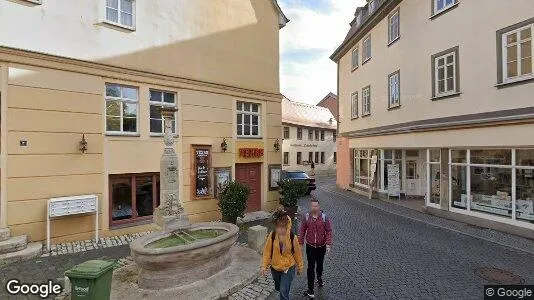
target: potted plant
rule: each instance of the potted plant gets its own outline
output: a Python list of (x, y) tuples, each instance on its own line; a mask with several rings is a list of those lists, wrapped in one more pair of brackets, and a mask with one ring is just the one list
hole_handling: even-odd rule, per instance
[(283, 205), (285, 210), (291, 215), (296, 215), (298, 206), (297, 208), (298, 199), (306, 193), (308, 189), (308, 185), (306, 181), (299, 180), (283, 179), (278, 184), (279, 188), (280, 200), (280, 204)]
[(243, 217), (243, 214), (246, 208), (248, 198), (250, 193), (250, 189), (247, 185), (232, 181), (227, 184), (222, 191), (219, 196), (219, 201), (218, 205), (220, 209), (222, 216), (222, 221), (235, 224), (238, 217)]

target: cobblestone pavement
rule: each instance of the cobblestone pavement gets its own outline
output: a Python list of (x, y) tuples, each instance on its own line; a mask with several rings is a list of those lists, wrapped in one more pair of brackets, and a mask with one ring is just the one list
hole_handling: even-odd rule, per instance
[[(319, 187), (315, 193), (327, 215), (334, 221), (334, 243), (332, 254), (326, 259), (324, 276), (325, 286), (321, 291), (316, 291), (316, 299), (483, 299), (483, 284), (492, 284), (474, 275), (474, 270), (479, 267), (494, 267), (510, 271), (522, 277), (526, 284), (534, 284), (534, 241), (502, 233), (439, 218), (383, 201), (364, 199), (353, 193), (336, 189), (333, 180), (318, 180)], [(301, 294), (306, 288), (306, 276), (299, 276), (292, 285), (292, 294), (295, 299), (301, 299)], [(299, 207), (307, 207), (307, 199), (301, 199)]]

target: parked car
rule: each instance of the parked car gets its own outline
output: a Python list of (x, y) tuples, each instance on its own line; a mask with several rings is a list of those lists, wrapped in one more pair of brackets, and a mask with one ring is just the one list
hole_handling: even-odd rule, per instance
[(308, 185), (308, 190), (306, 194), (308, 195), (312, 192), (311, 191), (316, 189), (316, 186), (315, 179), (309, 176), (308, 176), (306, 172), (302, 171), (294, 170), (296, 171), (282, 171), (282, 175), (281, 179), (301, 180), (307, 181)]

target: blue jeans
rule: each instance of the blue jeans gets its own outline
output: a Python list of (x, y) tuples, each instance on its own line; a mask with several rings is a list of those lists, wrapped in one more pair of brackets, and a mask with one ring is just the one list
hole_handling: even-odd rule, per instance
[(295, 276), (295, 266), (293, 266), (286, 272), (274, 270), (272, 267), (271, 270), (272, 276), (275, 283), (275, 290), (279, 292), (280, 300), (289, 300), (290, 287)]

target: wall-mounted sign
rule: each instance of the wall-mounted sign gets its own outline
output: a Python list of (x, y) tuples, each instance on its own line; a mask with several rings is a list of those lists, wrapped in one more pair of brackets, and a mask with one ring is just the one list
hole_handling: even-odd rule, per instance
[(278, 164), (274, 164), (276, 165), (270, 165), (268, 166), (269, 172), (269, 190), (277, 190), (278, 188), (278, 183), (281, 179), (281, 176), (282, 166)]
[(192, 146), (192, 165), (193, 169), (192, 176), (192, 191), (194, 194), (195, 198), (203, 198), (211, 196), (210, 187), (210, 180), (211, 158), (211, 146)]
[(260, 158), (264, 156), (264, 149), (260, 148), (240, 148), (239, 151), (239, 155), (240, 157), (249, 158)]
[(231, 174), (231, 167), (226, 167), (222, 168), (214, 168), (214, 195), (216, 199), (228, 184), (232, 179)]

